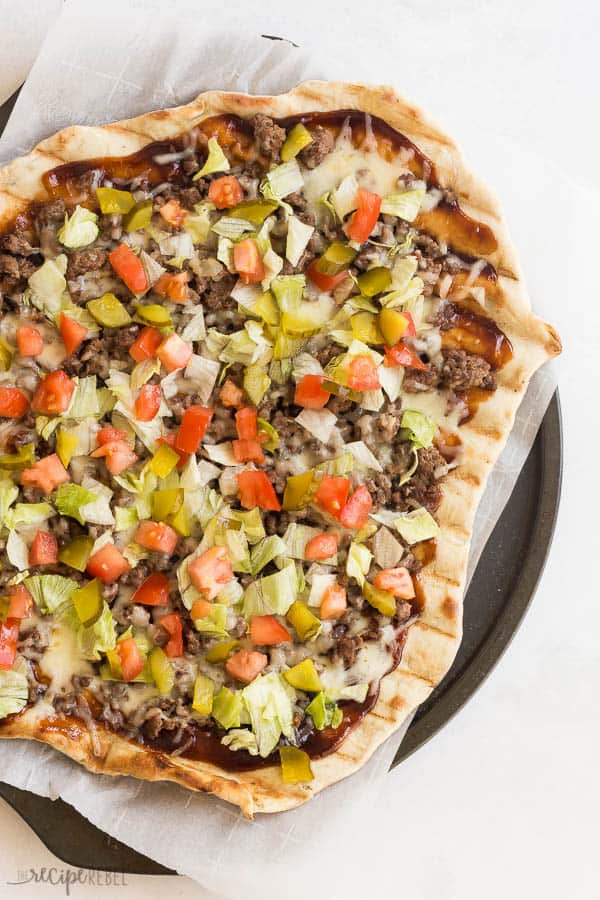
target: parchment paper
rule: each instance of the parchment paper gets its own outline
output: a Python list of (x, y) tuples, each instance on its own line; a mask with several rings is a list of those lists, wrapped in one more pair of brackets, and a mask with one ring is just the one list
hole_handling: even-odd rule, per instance
[[(269, 94), (285, 91), (302, 79), (326, 77), (381, 81), (373, 58), (368, 72), (348, 65), (347, 58), (333, 59), (331, 49), (316, 54), (236, 28), (214, 31), (197, 4), (172, 6), (140, 0), (126, 5), (115, 0), (103, 0), (102, 5), (68, 2), (44, 44), (0, 142), (0, 162), (7, 162), (64, 125), (101, 123), (188, 101), (203, 89), (222, 88)], [(369, 818), (369, 807), (386, 781), (386, 773), (404, 734), (404, 728), (377, 751), (369, 763), (354, 777), (333, 787), (298, 810), (247, 823), (236, 810), (219, 801), (164, 784), (150, 785), (133, 779), (91, 775), (51, 749), (23, 741), (0, 742), (0, 770), (4, 781), (45, 796), (63, 798), (101, 829), (165, 865), (228, 897), (306, 897), (305, 882), (297, 877), (302, 871), (318, 872), (321, 892), (336, 884), (333, 860), (359, 836), (361, 828), (377, 827)], [(493, 474), (477, 516), (468, 578), (511, 492), (557, 383), (552, 370), (547, 368), (535, 376), (519, 412), (515, 428)], [(532, 160), (537, 174), (528, 206), (543, 223), (550, 214), (548, 188), (552, 187), (554, 205), (562, 185), (557, 173)], [(520, 148), (502, 147), (502, 172), (527, 168), (527, 159)], [(548, 284), (550, 292), (536, 308), (548, 315), (559, 303), (558, 288)], [(519, 238), (521, 256), (535, 251), (530, 228)], [(518, 185), (511, 180), (507, 186), (519, 210)], [(563, 221), (561, 229), (568, 237), (569, 229)]]

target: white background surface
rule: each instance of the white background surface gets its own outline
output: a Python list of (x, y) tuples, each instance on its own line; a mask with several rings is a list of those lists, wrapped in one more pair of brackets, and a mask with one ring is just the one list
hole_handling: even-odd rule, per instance
[[(597, 404), (600, 313), (593, 233), (597, 229), (599, 124), (597, 108), (599, 12), (593, 3), (509, 2), (496, 6), (483, 0), (368, 4), (278, 1), (253, 9), (257, 31), (285, 35), (302, 44), (329, 47), (344, 58), (344, 73), (367, 74), (361, 61), (368, 46), (380, 47), (380, 63), (368, 76), (374, 81), (389, 81), (430, 110), (462, 144), (475, 165), (501, 191), (514, 177), (523, 181), (523, 201), (506, 210), (517, 244), (527, 228), (527, 179), (514, 169), (514, 148), (503, 170), (491, 171), (485, 160), (498, 159), (498, 143), (523, 146), (523, 169), (534, 178), (536, 155), (557, 165), (557, 179), (572, 179), (573, 209), (559, 209), (540, 240), (537, 258), (523, 260), (535, 306), (557, 325), (567, 349), (559, 372), (565, 431), (565, 481), (560, 516), (552, 553), (532, 608), (508, 652), (476, 697), (436, 738), (391, 774), (369, 820), (361, 823), (355, 845), (343, 856), (332, 856), (331, 865), (339, 870), (340, 892), (347, 898), (406, 894), (418, 900), (542, 897), (600, 898), (596, 811), (600, 798), (597, 764), (600, 732), (597, 698), (600, 670), (598, 591), (593, 577), (599, 552), (597, 450), (599, 434)], [(65, 896), (65, 888), (36, 885), (10, 887), (21, 869), (60, 866), (10, 808), (0, 806), (0, 896), (22, 899)], [(206, 898), (200, 887), (184, 879), (126, 876), (126, 887), (71, 887), (71, 895), (80, 898), (147, 897)], [(581, 261), (571, 272), (560, 269), (561, 246), (581, 237)], [(564, 307), (550, 310), (544, 305), (544, 286), (557, 277), (564, 283)], [(403, 45), (422, 48), (421, 64), (403, 67)], [(432, 33), (447, 35), (447, 53), (427, 53)], [(308, 873), (307, 896), (319, 897), (318, 873)], [(236, 23), (235, 4), (225, 4), (227, 23)], [(4, 11), (3, 27), (16, 8), (11, 2)], [(0, 83), (5, 66), (0, 56)]]

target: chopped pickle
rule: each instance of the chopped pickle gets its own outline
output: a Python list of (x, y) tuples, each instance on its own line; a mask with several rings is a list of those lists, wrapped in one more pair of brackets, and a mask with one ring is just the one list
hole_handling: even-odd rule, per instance
[(169, 516), (168, 523), (183, 537), (188, 537), (191, 533), (191, 529), (187, 513), (186, 512), (185, 507), (182, 503), (177, 511)]
[(93, 625), (98, 619), (102, 613), (103, 605), (102, 585), (98, 579), (94, 579), (72, 593), (71, 599), (78, 617), (82, 624), (87, 627)]
[(167, 326), (172, 324), (171, 316), (168, 310), (157, 304), (152, 304), (148, 305), (138, 305), (136, 308), (136, 314), (142, 321), (151, 325), (162, 327)]
[(251, 311), (252, 315), (260, 317), (267, 325), (275, 326), (279, 324), (280, 316), (279, 308), (271, 291), (265, 291), (254, 304)]
[(183, 502), (183, 489), (174, 488), (176, 489), (157, 490), (152, 492), (151, 497), (151, 505), (152, 517), (155, 521), (162, 522), (166, 521), (169, 516), (178, 512)]
[(0, 621), (4, 621), (6, 619), (9, 607), (10, 607), (11, 601), (8, 596), (0, 596)]
[(392, 282), (391, 271), (387, 268), (382, 266), (372, 268), (358, 276), (357, 281), (361, 294), (368, 297), (372, 297), (385, 291), (389, 288)]
[(390, 592), (378, 588), (366, 581), (362, 589), (363, 594), (370, 605), (376, 609), (383, 615), (390, 617), (396, 615), (396, 601), (394, 595)]
[(124, 218), (123, 223), (124, 231), (131, 232), (141, 229), (146, 228), (151, 224), (153, 202), (151, 198), (138, 202)]
[(260, 226), (269, 215), (275, 211), (278, 205), (276, 201), (256, 199), (254, 200), (246, 200), (241, 202), (227, 211), (225, 216), (244, 220)]
[(149, 665), (151, 674), (160, 694), (165, 697), (170, 694), (175, 682), (174, 670), (166, 654), (162, 648), (158, 647), (154, 647), (150, 652), (149, 657)]
[(228, 658), (230, 654), (238, 645), (238, 640), (224, 640), (214, 645), (206, 652), (205, 657), (206, 661), (210, 663), (218, 663), (225, 662)]
[(96, 195), (99, 203), (100, 209), (103, 214), (124, 214), (129, 213), (135, 205), (135, 200), (132, 194), (128, 191), (112, 188), (100, 187), (96, 189)]
[(308, 472), (297, 475), (288, 476), (283, 498), (283, 510), (294, 510), (299, 509), (307, 505), (309, 501), (310, 491), (314, 478), (313, 470), (309, 470)]
[(62, 547), (59, 552), (59, 561), (64, 564), (69, 566), (80, 572), (84, 572), (86, 568), (94, 543), (94, 539), (86, 535), (79, 535), (70, 540), (67, 544)]
[(242, 700), (240, 692), (234, 692), (223, 686), (213, 699), (212, 714), (213, 718), (225, 729), (239, 727), (241, 723)]
[(318, 692), (322, 690), (322, 686), (317, 672), (312, 659), (308, 658), (283, 673), (284, 677), (294, 688), (307, 692)]
[(70, 430), (61, 426), (56, 435), (56, 451), (64, 467), (67, 468), (78, 446), (78, 440), (77, 429)]
[(281, 148), (281, 158), (284, 163), (289, 161), (297, 156), (299, 152), (307, 146), (313, 141), (313, 137), (306, 127), (301, 123), (297, 123), (289, 132)]
[(0, 468), (11, 470), (27, 467), (32, 465), (35, 459), (35, 446), (32, 442), (19, 447), (15, 454), (6, 454), (0, 455)]
[(175, 467), (179, 460), (179, 454), (166, 444), (162, 444), (157, 449), (149, 463), (150, 470), (160, 478), (166, 478)]
[(202, 715), (210, 715), (213, 707), (214, 683), (210, 678), (199, 673), (195, 679), (192, 706), (194, 710)]
[(343, 719), (343, 714), (335, 702), (328, 698), (323, 691), (313, 698), (311, 702), (306, 708), (306, 713), (310, 715), (317, 730), (322, 730), (327, 727), (337, 728), (341, 723)]
[(7, 371), (10, 369), (12, 362), (13, 352), (1, 338), (0, 341), (0, 371)]
[(261, 444), (264, 449), (272, 453), (278, 447), (279, 441), (279, 436), (275, 428), (266, 420), (259, 417), (257, 419), (258, 434), (267, 436), (268, 440), (261, 440)]
[(282, 780), (286, 783), (290, 783), (307, 782), (313, 780), (314, 776), (311, 767), (309, 755), (304, 751), (292, 746), (283, 746), (279, 748)]
[(401, 312), (395, 309), (391, 309), (386, 307), (379, 314), (379, 328), (387, 345), (391, 347), (395, 346), (406, 334), (409, 324), (409, 319)]
[(306, 604), (300, 600), (296, 600), (288, 610), (286, 617), (295, 630), (300, 640), (305, 641), (315, 637), (321, 629), (322, 625), (321, 621), (311, 612)]
[(350, 321), (353, 335), (358, 340), (368, 344), (383, 344), (384, 340), (381, 332), (378, 326), (377, 317), (373, 312), (361, 311), (352, 316)]
[(97, 298), (91, 300), (87, 302), (87, 308), (90, 313), (97, 322), (104, 327), (115, 328), (121, 327), (130, 324), (132, 320), (123, 304), (119, 301), (115, 295), (109, 292)]
[(316, 268), (322, 274), (333, 276), (339, 274), (350, 266), (358, 252), (348, 245), (338, 241), (334, 241), (327, 249), (318, 261)]

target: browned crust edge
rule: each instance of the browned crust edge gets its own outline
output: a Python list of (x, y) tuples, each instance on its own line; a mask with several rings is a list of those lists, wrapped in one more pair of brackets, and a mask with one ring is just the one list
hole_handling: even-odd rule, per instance
[(240, 807), (246, 816), (292, 808), (361, 767), (374, 751), (430, 693), (449, 669), (462, 637), (462, 605), (469, 545), (474, 515), (488, 475), (505, 443), (531, 376), (547, 359), (560, 353), (560, 340), (554, 329), (533, 315), (515, 251), (494, 193), (468, 169), (457, 146), (418, 108), (400, 97), (392, 87), (310, 80), (275, 98), (217, 91), (202, 94), (186, 106), (154, 112), (106, 126), (70, 126), (42, 142), (29, 153), (0, 170), (0, 230), (33, 200), (47, 200), (41, 175), (60, 164), (95, 157), (129, 155), (153, 141), (173, 138), (212, 114), (233, 113), (248, 117), (259, 111), (279, 118), (307, 112), (354, 108), (375, 115), (405, 135), (434, 162), (441, 184), (457, 193), (462, 210), (493, 228), (499, 247), (486, 258), (499, 270), (497, 296), (486, 301), (486, 310), (511, 339), (514, 358), (498, 373), (498, 389), (460, 431), (465, 451), (463, 464), (446, 477), (438, 517), (441, 529), (434, 561), (423, 570), (422, 580), (426, 601), (422, 618), (411, 627), (400, 666), (383, 680), (377, 704), (334, 754), (312, 763), (316, 779), (308, 785), (284, 785), (275, 766), (251, 772), (227, 773), (213, 765), (158, 753), (126, 740), (98, 726), (94, 737), (79, 725), (76, 736), (47, 728), (35, 708), (0, 725), (0, 737), (36, 739), (52, 746), (95, 772), (174, 782), (187, 788), (212, 793)]

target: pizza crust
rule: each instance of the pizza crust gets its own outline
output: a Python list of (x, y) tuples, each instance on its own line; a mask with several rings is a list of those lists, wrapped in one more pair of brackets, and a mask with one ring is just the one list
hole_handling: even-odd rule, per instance
[(498, 388), (460, 430), (464, 451), (463, 462), (444, 479), (442, 501), (437, 514), (440, 527), (435, 559), (420, 574), (426, 604), (421, 618), (410, 628), (400, 667), (383, 679), (377, 704), (334, 754), (312, 762), (315, 779), (308, 785), (284, 785), (277, 766), (232, 774), (210, 764), (162, 754), (126, 740), (97, 725), (93, 736), (78, 720), (72, 719), (73, 727), (62, 732), (48, 726), (35, 707), (0, 725), (0, 738), (33, 738), (55, 747), (93, 772), (175, 782), (189, 789), (209, 792), (239, 806), (249, 819), (257, 812), (277, 812), (297, 806), (324, 788), (356, 771), (425, 699), (449, 670), (461, 640), (463, 596), (472, 523), (487, 478), (505, 443), (530, 378), (539, 366), (561, 351), (560, 341), (554, 329), (533, 315), (515, 250), (502, 218), (499, 203), (490, 189), (469, 171), (456, 145), (419, 109), (397, 95), (392, 88), (337, 82), (309, 81), (280, 96), (268, 97), (215, 91), (202, 94), (186, 106), (153, 112), (108, 126), (69, 126), (41, 143), (28, 154), (0, 170), (0, 231), (33, 200), (48, 200), (41, 179), (45, 172), (66, 162), (105, 156), (124, 156), (139, 150), (150, 142), (174, 138), (212, 114), (233, 113), (246, 118), (260, 112), (279, 118), (300, 113), (353, 108), (378, 116), (411, 140), (435, 165), (440, 183), (455, 192), (463, 212), (490, 226), (497, 240), (497, 249), (485, 258), (498, 270), (498, 288), (484, 308), (511, 340), (514, 358), (497, 373)]

